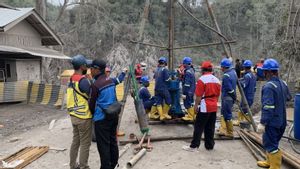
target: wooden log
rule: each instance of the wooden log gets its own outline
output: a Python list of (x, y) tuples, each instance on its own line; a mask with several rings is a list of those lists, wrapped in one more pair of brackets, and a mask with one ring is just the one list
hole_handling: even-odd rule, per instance
[(189, 122), (181, 120), (175, 119), (176, 120), (161, 121), (149, 121), (149, 125), (161, 125), (176, 124), (184, 124), (182, 125), (194, 124), (194, 122)]
[(242, 139), (243, 141), (246, 145), (255, 159), (258, 161), (260, 160), (259, 156), (257, 154), (254, 149), (251, 145), (251, 142), (250, 144), (246, 138), (245, 139), (246, 135), (245, 137), (244, 134), (238, 131), (238, 133)]
[[(281, 148), (279, 149), (282, 151), (282, 155), (283, 161), (292, 166), (292, 167), (299, 168), (300, 168), (300, 162), (298, 158), (293, 155), (289, 153), (285, 149)], [(262, 140), (261, 136), (254, 132), (249, 131), (247, 132), (248, 131), (243, 131), (245, 135), (246, 135), (253, 140), (261, 145), (262, 145)]]
[[(151, 142), (167, 141), (174, 140), (188, 140), (193, 138), (193, 136), (191, 135), (189, 136), (162, 136), (152, 137), (151, 135)], [(225, 137), (221, 137), (217, 135), (216, 134), (214, 140), (239, 140), (242, 139), (238, 136), (236, 136), (232, 139), (232, 138)], [(122, 140), (121, 142), (120, 140), (120, 145), (125, 145), (129, 143), (136, 144), (140, 143), (136, 140)], [(145, 138), (144, 143), (146, 143), (147, 139), (146, 140)]]

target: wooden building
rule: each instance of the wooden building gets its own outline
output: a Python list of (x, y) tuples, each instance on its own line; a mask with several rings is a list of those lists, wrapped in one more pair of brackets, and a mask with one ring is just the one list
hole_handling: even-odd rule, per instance
[(3, 81), (7, 82), (27, 80), (34, 81), (43, 81), (42, 69), (42, 58), (69, 59), (71, 59), (60, 52), (49, 48), (52, 46), (58, 46), (62, 49), (63, 42), (61, 40), (53, 31), (41, 16), (36, 12), (34, 8), (14, 8), (1, 4), (0, 5), (0, 82)]

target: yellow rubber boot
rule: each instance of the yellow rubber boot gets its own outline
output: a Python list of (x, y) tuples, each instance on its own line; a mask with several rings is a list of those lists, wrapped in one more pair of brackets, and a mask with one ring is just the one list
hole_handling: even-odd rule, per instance
[(245, 120), (244, 119), (244, 116), (242, 112), (238, 112), (237, 116), (237, 120), (234, 120), (233, 123), (234, 126), (239, 126), (241, 121)]
[(173, 118), (172, 117), (168, 115), (170, 109), (170, 105), (164, 104), (163, 107), (163, 113), (164, 119), (165, 119), (169, 120)]
[(227, 131), (225, 136), (228, 137), (232, 137), (233, 138), (234, 137), (233, 132), (233, 124), (232, 120), (228, 120), (230, 121), (226, 121), (226, 125)]
[(194, 121), (195, 117), (194, 107), (190, 107), (192, 108), (187, 109), (187, 113), (183, 118), (182, 116), (182, 120), (187, 121)]
[(160, 105), (158, 105), (157, 108), (158, 113), (160, 117), (159, 119), (162, 121), (166, 119), (165, 118), (163, 112), (163, 107)]
[(282, 158), (282, 153), (279, 149), (276, 153), (269, 153), (270, 168), (268, 169), (279, 169), (281, 168)]
[(149, 116), (149, 120), (150, 119), (156, 120), (159, 119), (160, 116), (156, 113), (159, 112), (157, 110), (157, 106), (152, 106), (148, 116)]
[(222, 136), (226, 135), (226, 131), (227, 131), (226, 127), (226, 123), (224, 118), (225, 117), (221, 116), (221, 120), (220, 124), (221, 122), (219, 129), (218, 128), (218, 133), (217, 134)]
[(257, 164), (259, 167), (265, 168), (269, 168), (270, 167), (269, 154), (270, 153), (266, 153), (266, 160), (264, 161), (258, 161)]

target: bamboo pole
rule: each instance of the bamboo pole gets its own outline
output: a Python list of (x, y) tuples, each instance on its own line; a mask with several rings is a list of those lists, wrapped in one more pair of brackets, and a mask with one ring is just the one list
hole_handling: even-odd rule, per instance
[[(150, 4), (150, 0), (146, 0), (144, 8), (144, 12), (141, 18), (142, 18), (141, 21), (139, 29), (139, 34), (138, 41), (142, 41), (143, 39), (144, 30), (146, 21), (148, 19)], [(127, 76), (126, 85), (124, 87), (124, 94), (122, 100), (123, 103), (125, 104), (127, 99), (127, 96), (129, 92), (129, 89), (131, 85), (131, 77), (130, 73), (128, 77)], [(134, 56), (131, 65), (133, 67), (135, 62), (138, 55), (138, 52), (140, 48), (140, 45), (137, 43), (135, 47)], [(119, 117), (119, 122), (117, 128), (119, 132), (119, 130), (120, 126), (124, 110), (125, 105), (124, 106), (123, 104)]]
[(168, 8), (169, 12), (169, 16), (168, 20), (169, 24), (168, 30), (169, 28), (169, 42), (168, 47), (169, 57), (169, 61), (168, 59), (169, 63), (168, 66), (169, 70), (173, 71), (174, 67), (174, 38), (175, 40), (174, 33), (174, 22), (175, 18), (174, 11), (175, 11), (174, 4), (174, 0), (169, 0), (169, 4)]
[(255, 153), (254, 149), (245, 137), (244, 134), (238, 131), (238, 133), (241, 137), (243, 141), (246, 145), (250, 151), (251, 153), (258, 162), (260, 159), (256, 152)]
[[(218, 23), (215, 16), (210, 4), (209, 5), (209, 1), (207, 0), (204, 1), (206, 2), (209, 14), (215, 26), (216, 30), (220, 33), (221, 31)], [(232, 54), (229, 55), (229, 54), (225, 45), (224, 40), (223, 38), (220, 38), (220, 41), (222, 45), (224, 52), (226, 55), (227, 56), (232, 57)]]
[(158, 48), (162, 48), (166, 50), (169, 49), (165, 46), (164, 46), (153, 44), (142, 42), (131, 40), (129, 42), (138, 44), (148, 46), (157, 47)]
[(203, 26), (207, 28), (213, 32), (217, 34), (221, 37), (226, 41), (228, 41), (228, 39), (220, 32), (216, 30), (210, 26), (201, 21), (192, 14), (187, 8), (183, 6), (183, 4), (178, 1), (177, 1), (180, 6), (181, 6), (184, 11), (194, 19)]
[[(167, 141), (174, 140), (188, 140), (193, 138), (192, 134), (187, 136), (161, 136), (151, 137), (151, 142)], [(120, 140), (120, 145), (125, 145), (129, 143), (137, 144), (140, 143), (136, 140), (122, 140), (121, 142)], [(228, 137), (215, 137), (214, 140), (228, 140), (232, 141), (233, 139)], [(235, 140), (239, 140), (242, 138), (238, 137), (234, 137), (234, 141)], [(147, 139), (145, 139), (144, 142), (145, 144), (147, 141)]]
[(132, 143), (129, 143), (125, 145), (122, 150), (119, 151), (119, 158), (123, 156), (127, 151), (128, 150), (129, 150), (132, 145)]
[(133, 167), (146, 153), (147, 152), (145, 148), (144, 148), (140, 150), (139, 153), (136, 154), (131, 160), (127, 162), (127, 166), (129, 167)]
[[(221, 42), (213, 42), (211, 43), (207, 43), (201, 44), (191, 45), (178, 47), (174, 47), (173, 50), (184, 49), (191, 48), (206, 47), (210, 46), (221, 45)], [(130, 40), (131, 43), (137, 43), (142, 45), (155, 47), (160, 48), (162, 49), (160, 50), (168, 50), (170, 49), (164, 46), (153, 44), (141, 42)], [(233, 40), (235, 41), (227, 41), (223, 42), (226, 44), (235, 43), (238, 41)]]
[[(285, 149), (281, 148), (279, 149), (282, 151), (282, 155), (283, 161), (296, 168), (300, 168), (300, 162), (298, 158), (297, 158), (293, 155), (289, 153)], [(245, 135), (261, 145), (262, 145), (262, 140), (261, 135), (260, 137), (257, 133), (249, 131), (250, 132), (243, 131)]]

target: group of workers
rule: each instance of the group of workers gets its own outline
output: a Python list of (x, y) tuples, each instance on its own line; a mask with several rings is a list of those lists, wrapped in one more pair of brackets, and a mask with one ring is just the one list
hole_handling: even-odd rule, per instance
[[(71, 76), (67, 91), (67, 110), (70, 115), (73, 128), (73, 139), (70, 151), (70, 169), (89, 169), (88, 163), (89, 151), (92, 139), (92, 127), (96, 136), (97, 148), (101, 157), (101, 169), (114, 169), (118, 164), (118, 148), (116, 135), (117, 133), (118, 115), (113, 116), (107, 113), (111, 106), (117, 102), (116, 93), (116, 85), (122, 82), (128, 69), (124, 69), (122, 73), (116, 78), (109, 77), (109, 71), (105, 61), (96, 59), (89, 64), (87, 59), (82, 55), (78, 55), (72, 58), (72, 64), (74, 68), (74, 74)], [(181, 75), (182, 91), (182, 97), (187, 113), (182, 119), (188, 121), (194, 121), (194, 125), (193, 140), (189, 146), (183, 146), (184, 150), (193, 152), (198, 151), (202, 134), (204, 131), (205, 139), (205, 148), (212, 151), (215, 145), (214, 138), (219, 96), (221, 95), (221, 125), (218, 134), (233, 138), (234, 136), (233, 131), (232, 110), (233, 106), (237, 101), (237, 93), (236, 91), (237, 83), (241, 83), (247, 101), (250, 107), (253, 104), (256, 87), (256, 76), (252, 73), (251, 69), (253, 65), (250, 60), (245, 60), (242, 65), (245, 71), (242, 78), (239, 79), (230, 59), (225, 58), (221, 61), (220, 65), (223, 72), (222, 83), (213, 73), (213, 64), (209, 61), (203, 62), (200, 67), (202, 75), (196, 82), (194, 69), (192, 65), (192, 58), (186, 57), (182, 60), (183, 72)], [(285, 130), (286, 124), (286, 112), (285, 103), (292, 98), (286, 83), (278, 77), (279, 65), (277, 61), (273, 59), (268, 59), (263, 62), (262, 68), (264, 76), (267, 82), (263, 87), (261, 93), (262, 113), (260, 123), (257, 131), (263, 134), (263, 146), (267, 153), (266, 161), (258, 161), (258, 166), (274, 169), (280, 169), (282, 158), (281, 152), (278, 147), (281, 138)], [(158, 59), (158, 66), (155, 72), (155, 96), (152, 97), (148, 89), (150, 82), (149, 76), (142, 76), (138, 79), (143, 85), (139, 92), (139, 96), (143, 101), (144, 106), (151, 119), (168, 120), (172, 118), (169, 114), (170, 107), (172, 102), (168, 83), (171, 79), (169, 71), (167, 68), (167, 60), (164, 56)], [(243, 116), (247, 119), (248, 113), (241, 103), (242, 110), (238, 116), (241, 121)], [(90, 67), (92, 79), (88, 79), (86, 75), (88, 67)], [(77, 163), (77, 158), (79, 152), (79, 163)]]
[[(218, 134), (233, 138), (234, 136), (233, 129), (232, 110), (235, 103), (238, 102), (236, 89), (238, 83), (240, 83), (246, 98), (247, 102), (250, 108), (254, 101), (254, 97), (256, 90), (256, 85), (257, 77), (252, 71), (253, 63), (249, 60), (243, 61), (242, 65), (244, 72), (239, 79), (231, 60), (227, 58), (223, 59), (220, 64), (223, 73), (222, 84), (213, 72), (213, 64), (209, 61), (203, 62), (200, 67), (202, 74), (196, 83), (194, 70), (192, 66), (192, 59), (189, 57), (185, 57), (182, 62), (183, 68), (179, 76), (182, 83), (182, 97), (187, 113), (182, 119), (188, 121), (194, 121), (194, 125), (193, 140), (189, 146), (182, 146), (185, 151), (198, 151), (202, 134), (204, 131), (205, 139), (205, 148), (211, 151), (214, 147), (214, 139), (216, 118), (216, 114), (218, 107), (217, 102), (221, 94), (221, 123)], [(260, 123), (258, 126), (258, 132), (263, 134), (263, 146), (267, 153), (266, 161), (258, 161), (258, 166), (273, 169), (279, 169), (281, 165), (282, 156), (278, 146), (286, 127), (286, 101), (290, 100), (291, 98), (287, 84), (278, 77), (279, 65), (277, 61), (273, 59), (265, 59), (260, 68), (263, 72), (263, 76), (267, 82), (263, 87), (261, 93), (262, 113)], [(168, 83), (170, 79), (169, 71), (167, 68), (167, 60), (164, 56), (158, 59), (158, 66), (154, 75), (155, 81), (155, 96), (152, 97), (147, 87), (149, 87), (149, 77), (145, 76), (141, 77), (141, 82), (143, 86), (140, 90), (139, 98), (142, 98), (146, 111), (151, 119), (168, 120), (172, 118), (169, 114), (171, 103), (171, 99), (168, 87)], [(239, 103), (242, 111), (238, 113), (238, 122), (250, 119), (248, 110), (243, 103)], [(194, 103), (194, 97), (196, 98)]]
[[(117, 101), (116, 92), (116, 85), (122, 82), (126, 75), (127, 69), (124, 69), (122, 73), (116, 78), (109, 77), (110, 71), (105, 61), (96, 59), (92, 61), (88, 60), (82, 55), (77, 55), (73, 57), (71, 62), (74, 69), (74, 74), (71, 76), (67, 91), (67, 110), (70, 116), (73, 129), (73, 138), (70, 150), (70, 169), (88, 169), (90, 168), (88, 164), (89, 152), (92, 139), (92, 131), (93, 129), (96, 137), (97, 148), (101, 159), (101, 169), (114, 169), (118, 164), (119, 153), (116, 136), (118, 121), (118, 115), (107, 113)], [(91, 78), (90, 80), (86, 74), (89, 67), (91, 70)], [(79, 163), (76, 161), (79, 153)]]

